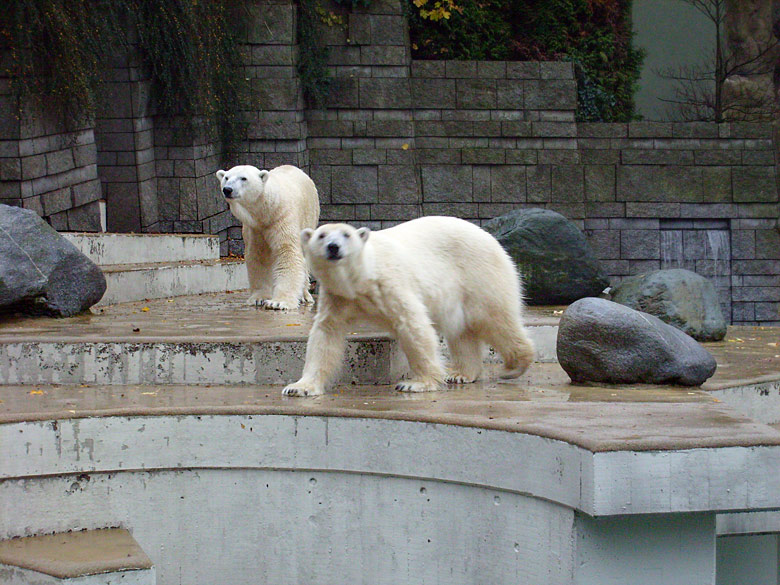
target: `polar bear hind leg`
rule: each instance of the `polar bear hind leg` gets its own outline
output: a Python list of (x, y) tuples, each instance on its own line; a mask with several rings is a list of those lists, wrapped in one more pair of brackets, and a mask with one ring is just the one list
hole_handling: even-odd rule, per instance
[(483, 329), (484, 339), (502, 356), (504, 363), (504, 372), (499, 376), (503, 379), (517, 378), (525, 372), (533, 361), (535, 353), (534, 347), (518, 316), (505, 313), (496, 315), (490, 324)]
[(444, 380), (449, 384), (464, 384), (474, 382), (480, 375), (483, 367), (484, 351), (484, 342), (470, 330), (466, 330), (459, 335), (452, 335), (445, 337), (451, 356), (450, 371)]

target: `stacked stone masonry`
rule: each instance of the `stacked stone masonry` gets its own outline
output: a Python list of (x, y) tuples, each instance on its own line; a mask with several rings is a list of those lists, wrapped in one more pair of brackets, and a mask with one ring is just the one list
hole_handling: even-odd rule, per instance
[[(101, 197), (107, 201), (109, 223), (124, 230), (216, 233), (221, 237), (223, 254), (243, 252), (240, 228), (222, 200), (213, 173), (224, 164), (252, 164), (265, 169), (292, 163), (311, 173), (320, 193), (323, 221), (346, 221), (378, 229), (423, 215), (454, 215), (480, 223), (516, 208), (545, 207), (560, 212), (581, 226), (614, 280), (657, 268), (686, 267), (714, 280), (728, 318), (739, 324), (780, 324), (780, 242), (775, 140), (769, 125), (641, 122), (626, 124), (582, 123), (575, 122), (577, 89), (571, 63), (412, 61), (405, 18), (398, 0), (373, 0), (370, 7), (349, 11), (334, 3), (324, 3), (331, 25), (320, 23), (317, 36), (328, 46), (332, 93), (325, 109), (307, 109), (298, 72), (297, 7), (288, 0), (256, 0), (249, 3), (243, 49), (250, 96), (243, 107), (248, 130), (236, 156), (225, 161), (221, 148), (207, 131), (184, 131), (189, 125), (157, 115), (150, 104), (148, 79), (131, 54), (113, 64), (105, 82), (111, 108), (103, 108), (93, 127), (68, 134), (41, 123), (25, 126), (3, 121), (0, 149), (0, 197), (2, 202), (33, 207), (59, 229), (99, 229), (98, 223), (79, 220)], [(10, 96), (3, 96), (3, 112), (8, 111)]]
[(95, 135), (92, 127), (72, 127), (64, 132), (61, 121), (47, 117), (33, 118), (22, 113), (5, 80), (0, 79), (0, 178), (0, 203), (32, 209), (45, 218), (58, 230), (100, 231), (101, 227), (101, 187), (97, 172)]

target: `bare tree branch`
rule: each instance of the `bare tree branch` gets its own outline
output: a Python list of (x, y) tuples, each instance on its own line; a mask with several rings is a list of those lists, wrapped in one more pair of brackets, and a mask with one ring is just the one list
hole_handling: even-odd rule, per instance
[[(722, 32), (726, 16), (726, 0), (677, 0), (692, 7), (711, 22), (715, 46), (711, 60), (700, 64), (653, 70), (661, 77), (676, 83), (674, 98), (659, 98), (662, 102), (675, 105), (682, 119), (722, 121), (726, 119), (755, 120), (766, 120), (778, 114), (778, 109), (773, 91), (765, 91), (750, 78), (774, 74), (773, 53), (780, 53), (780, 41), (772, 36), (772, 40), (762, 44), (755, 53), (746, 57), (739, 56), (723, 45)], [(729, 83), (731, 79), (738, 79), (737, 83)]]

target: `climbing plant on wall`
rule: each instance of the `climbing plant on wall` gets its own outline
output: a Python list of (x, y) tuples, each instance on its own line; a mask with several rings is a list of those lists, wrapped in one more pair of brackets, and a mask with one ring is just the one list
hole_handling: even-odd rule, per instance
[(111, 40), (116, 38), (113, 15), (108, 2), (84, 0), (10, 0), (0, 12), (0, 45), (5, 55), (2, 75), (9, 79), (15, 94), (21, 102), (34, 101), (56, 116), (62, 116), (71, 125), (83, 123), (93, 115), (95, 106), (95, 89), (100, 78), (101, 67), (111, 46)]
[(203, 121), (217, 132), (228, 148), (240, 138), (240, 111), (244, 77), (240, 72), (240, 58), (231, 8), (235, 3), (225, 0), (180, 0), (173, 2), (149, 0), (7, 0), (0, 26), (0, 43), (10, 53), (5, 73), (12, 81), (17, 96), (22, 100), (31, 100), (64, 116), (66, 124), (82, 123), (94, 116), (99, 86), (109, 56), (116, 55), (120, 49), (136, 43), (143, 63), (151, 74), (155, 104), (159, 113), (168, 116), (179, 116), (191, 123)]
[(300, 46), (300, 55), (297, 68), (300, 76), (303, 91), (307, 104), (311, 107), (322, 107), (325, 103), (329, 92), (330, 84), (327, 67), (328, 51), (320, 42), (318, 37), (317, 22), (322, 17), (317, 14), (318, 0), (300, 0), (299, 4), (300, 8), (298, 22), (298, 38)]
[(437, 19), (423, 18), (421, 11), (430, 4), (435, 5), (431, 0), (405, 0), (410, 23), (410, 34), (414, 59), (467, 59), (568, 60), (574, 62), (578, 80), (579, 98), (578, 117), (582, 120), (605, 121), (627, 121), (633, 117), (634, 107), (633, 96), (640, 73), (642, 58), (641, 52), (633, 48), (630, 18), (631, 0), (453, 0), (449, 5), (448, 16)]
[(241, 61), (234, 32), (237, 28), (230, 9), (231, 1), (225, 0), (162, 2), (158, 0), (124, 0), (135, 19), (139, 47), (142, 58), (152, 73), (155, 101), (161, 113), (168, 116), (181, 115), (187, 122), (201, 120), (215, 125), (224, 144), (228, 149), (240, 139), (240, 107), (243, 100), (245, 76), (241, 74)]

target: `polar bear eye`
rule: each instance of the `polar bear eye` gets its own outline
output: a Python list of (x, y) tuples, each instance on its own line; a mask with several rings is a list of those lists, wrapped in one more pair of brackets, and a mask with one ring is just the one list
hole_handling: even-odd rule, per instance
[(240, 179), (241, 181), (245, 181), (248, 179), (245, 177), (241, 177)]
[(321, 240), (322, 239), (324, 239), (325, 235), (324, 231), (323, 233), (320, 233), (318, 238)]
[(350, 238), (350, 234), (346, 232), (343, 233), (345, 239), (349, 239)]

